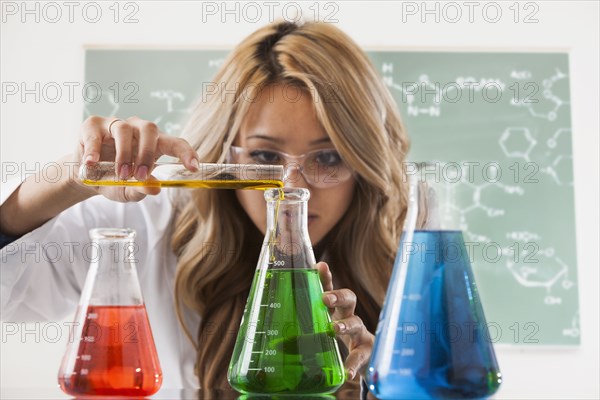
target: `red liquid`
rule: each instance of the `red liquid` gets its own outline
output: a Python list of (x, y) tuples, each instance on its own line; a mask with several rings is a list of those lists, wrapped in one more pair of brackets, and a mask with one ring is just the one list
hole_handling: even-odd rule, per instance
[(144, 304), (136, 306), (89, 306), (87, 312), (80, 343), (72, 343), (79, 346), (73, 370), (65, 371), (59, 377), (59, 384), (64, 392), (73, 396), (148, 396), (157, 392), (162, 382), (162, 374)]

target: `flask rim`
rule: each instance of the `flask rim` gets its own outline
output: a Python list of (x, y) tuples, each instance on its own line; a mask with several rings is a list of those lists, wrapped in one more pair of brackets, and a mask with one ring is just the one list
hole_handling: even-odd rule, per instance
[(94, 228), (89, 231), (90, 238), (93, 240), (111, 240), (126, 241), (133, 240), (136, 235), (136, 230), (129, 228), (106, 228), (103, 227), (99, 228)]
[[(282, 188), (274, 188), (266, 189), (264, 193), (264, 197), (267, 202), (279, 201), (283, 202), (304, 201), (308, 201), (310, 197), (310, 190), (303, 188), (295, 188), (286, 187)], [(284, 197), (281, 199), (281, 192), (283, 192)]]

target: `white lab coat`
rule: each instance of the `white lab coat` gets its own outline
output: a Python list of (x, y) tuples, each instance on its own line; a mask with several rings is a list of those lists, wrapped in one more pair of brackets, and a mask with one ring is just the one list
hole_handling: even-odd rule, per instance
[[(168, 190), (162, 190), (158, 196), (149, 196), (137, 203), (120, 203), (111, 201), (101, 196), (95, 196), (70, 208), (31, 232), (4, 247), (1, 251), (1, 317), (3, 321), (59, 321), (74, 316), (89, 266), (89, 254), (83, 250), (89, 241), (89, 230), (98, 227), (133, 228), (137, 233), (135, 240), (140, 249), (136, 252), (138, 275), (163, 374), (162, 391), (166, 389), (198, 389), (198, 381), (194, 374), (195, 350), (180, 327), (174, 307), (174, 284), (176, 265), (176, 258), (170, 247), (171, 232), (170, 224), (173, 214)], [(190, 331), (195, 335), (200, 321), (199, 316), (189, 312), (185, 316)], [(1, 202), (5, 201), (21, 182), (10, 182), (2, 185)]]

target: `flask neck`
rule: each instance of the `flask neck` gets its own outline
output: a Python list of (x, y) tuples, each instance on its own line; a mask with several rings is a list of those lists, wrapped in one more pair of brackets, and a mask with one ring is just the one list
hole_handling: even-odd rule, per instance
[(444, 163), (407, 163), (406, 168), (409, 183), (408, 216), (414, 217), (414, 221), (409, 217), (405, 222), (404, 231), (416, 230), (439, 231), (460, 231), (465, 227), (464, 214), (461, 204), (461, 186), (465, 186), (460, 180), (444, 172)]
[(101, 228), (90, 231), (91, 242), (91, 256), (90, 258), (92, 265), (97, 265), (98, 271), (109, 272), (117, 269), (128, 270), (135, 267), (135, 245), (134, 240), (135, 234), (132, 230), (126, 229), (107, 229)]
[(284, 236), (290, 240), (294, 238), (308, 238), (308, 230), (307, 203), (304, 201), (283, 201), (272, 201), (267, 204), (267, 232), (276, 229), (279, 236)]
[(267, 227), (264, 246), (268, 250), (271, 267), (288, 268), (314, 268), (315, 260), (308, 232), (308, 226), (307, 203), (309, 196), (307, 189), (286, 189), (279, 191), (275, 189), (268, 190), (265, 194), (267, 202)]
[(89, 292), (89, 305), (142, 305), (143, 301), (136, 268), (136, 246), (134, 242), (135, 232), (129, 229), (108, 229), (103, 228), (90, 231), (91, 243), (90, 269), (86, 283), (86, 288)]

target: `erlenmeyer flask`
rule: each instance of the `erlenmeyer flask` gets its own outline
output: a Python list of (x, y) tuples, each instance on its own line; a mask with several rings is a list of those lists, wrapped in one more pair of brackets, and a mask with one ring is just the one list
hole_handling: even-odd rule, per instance
[(307, 203), (310, 191), (303, 189), (286, 189), (269, 189), (264, 193), (267, 204), (267, 230), (258, 264), (238, 334), (228, 372), (228, 380), (233, 389), (246, 394), (296, 394), (323, 394), (333, 392), (344, 383), (345, 373), (340, 354), (328, 311), (321, 298), (323, 291), (318, 272), (315, 268), (315, 259), (308, 234), (307, 221)]
[(75, 330), (68, 344), (60, 369), (58, 378), (61, 389), (67, 394), (78, 397), (99, 396), (146, 396), (154, 394), (162, 385), (162, 374), (137, 275), (134, 256), (134, 243), (135, 231), (128, 229), (117, 229), (104, 228), (91, 230), (90, 258), (91, 262), (74, 321)]
[[(444, 215), (438, 215), (439, 206), (447, 203), (446, 195), (452, 194), (451, 182), (436, 182), (429, 170), (421, 175), (422, 170), (412, 165), (410, 177), (409, 207), (406, 221), (384, 305), (381, 313), (367, 378), (370, 390), (378, 399), (419, 399), (442, 398), (467, 399), (485, 398), (496, 392), (502, 380), (489, 334), (461, 230), (457, 229), (458, 219), (453, 219), (452, 208), (444, 208)], [(417, 219), (426, 219), (425, 226), (415, 229)]]

